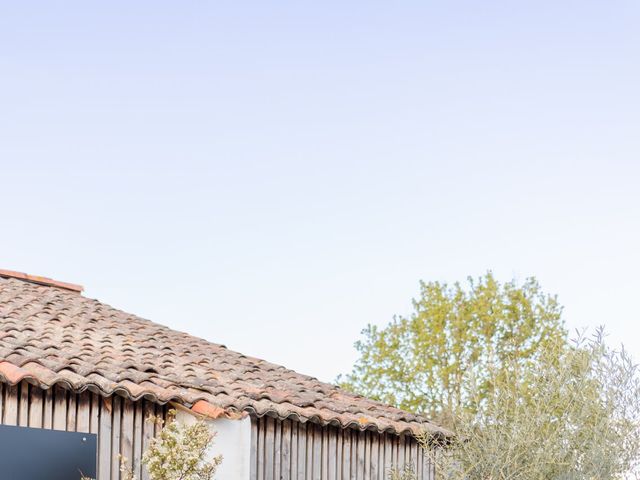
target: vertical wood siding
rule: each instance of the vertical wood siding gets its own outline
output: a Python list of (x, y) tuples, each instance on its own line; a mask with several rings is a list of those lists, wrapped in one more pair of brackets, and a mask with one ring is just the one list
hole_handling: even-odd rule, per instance
[(148, 480), (148, 476), (141, 466), (141, 455), (156, 432), (157, 426), (153, 423), (144, 420), (150, 416), (160, 416), (165, 419), (168, 408), (145, 400), (134, 402), (119, 396), (114, 396), (107, 398), (88, 392), (75, 394), (60, 387), (55, 387), (46, 391), (25, 382), (12, 386), (0, 382), (0, 424), (91, 433), (97, 434), (98, 442), (98, 480), (120, 480), (119, 461), (119, 453), (128, 459), (139, 479)]
[(379, 434), (374, 432), (363, 432), (352, 429), (341, 429), (334, 427), (323, 427), (310, 423), (303, 424), (295, 421), (281, 421), (266, 417), (252, 420), (251, 463), (251, 480), (386, 480), (392, 468), (402, 468), (406, 465), (411, 465), (416, 473), (418, 480), (433, 480), (435, 476), (427, 456), (414, 439), (404, 435)]

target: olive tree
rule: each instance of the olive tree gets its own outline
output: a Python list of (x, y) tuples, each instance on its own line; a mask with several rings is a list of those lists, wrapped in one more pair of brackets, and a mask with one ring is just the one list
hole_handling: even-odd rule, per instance
[[(490, 367), (487, 372), (494, 388), (489, 396), (481, 386), (482, 381), (473, 371), (465, 378), (464, 386), (469, 396), (477, 399), (479, 407), (475, 413), (459, 410), (450, 425), (455, 435), (450, 444), (436, 450), (428, 449), (440, 478), (450, 480), (603, 480), (638, 478), (640, 447), (640, 384), (637, 367), (624, 349), (616, 351), (605, 345), (601, 329), (591, 338), (578, 337), (569, 347), (563, 344), (543, 346), (536, 361), (522, 365), (514, 356), (503, 359), (510, 369)], [(424, 446), (431, 440), (425, 435), (421, 440)]]

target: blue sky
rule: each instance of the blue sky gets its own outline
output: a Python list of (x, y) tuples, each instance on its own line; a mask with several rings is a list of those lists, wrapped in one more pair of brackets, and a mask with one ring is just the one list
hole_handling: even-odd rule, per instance
[(570, 328), (605, 324), (613, 342), (623, 341), (640, 360), (640, 314), (637, 307), (640, 265), (640, 4), (634, 1), (338, 2), (12, 2), (0, 0), (0, 159), (3, 197), (0, 266), (84, 284), (87, 295), (168, 325), (327, 380), (349, 369), (356, 356), (352, 345), (367, 322), (384, 324), (395, 314), (407, 314), (420, 279), (453, 281), (492, 270), (501, 281), (536, 275), (546, 290), (558, 294)]

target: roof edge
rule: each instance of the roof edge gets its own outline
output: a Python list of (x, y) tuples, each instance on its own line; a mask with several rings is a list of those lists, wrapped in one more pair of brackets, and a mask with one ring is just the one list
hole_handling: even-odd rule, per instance
[(317, 415), (306, 416), (295, 413), (283, 414), (275, 409), (269, 409), (259, 413), (255, 408), (247, 407), (241, 410), (226, 408), (216, 405), (209, 400), (201, 398), (189, 401), (179, 396), (173, 395), (163, 400), (153, 392), (136, 385), (126, 385), (121, 384), (107, 390), (96, 384), (87, 384), (80, 387), (68, 379), (57, 378), (49, 382), (44, 381), (38, 374), (6, 360), (0, 358), (0, 382), (12, 385), (16, 385), (24, 381), (46, 390), (58, 385), (75, 393), (80, 394), (87, 390), (98, 394), (106, 398), (116, 395), (124, 396), (132, 401), (146, 399), (159, 404), (169, 404), (194, 416), (211, 420), (223, 418), (236, 420), (243, 418), (248, 415), (255, 418), (268, 416), (282, 421), (287, 420), (293, 420), (304, 424), (308, 422), (324, 426), (331, 426), (343, 429), (350, 429), (362, 431), (373, 431), (381, 434), (386, 433), (396, 435), (409, 435), (415, 437), (426, 433), (438, 441), (443, 441), (453, 436), (452, 432), (428, 422), (420, 425), (401, 422), (406, 424), (405, 429), (397, 425), (389, 425), (382, 427), (374, 422), (351, 421), (343, 423), (337, 419), (323, 420)]

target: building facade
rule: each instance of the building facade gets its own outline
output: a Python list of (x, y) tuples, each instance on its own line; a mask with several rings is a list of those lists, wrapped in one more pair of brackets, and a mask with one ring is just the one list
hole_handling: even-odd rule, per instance
[(420, 480), (431, 479), (435, 477), (426, 454), (419, 447), (414, 435), (426, 430), (438, 438), (449, 434), (426, 419), (344, 391), (336, 387), (271, 363), (230, 351), (225, 347), (158, 325), (83, 296), (78, 286), (0, 269), (0, 424), (97, 434), (97, 480), (120, 480), (119, 455), (126, 457), (140, 479), (149, 478), (141, 464), (142, 454), (160, 427), (146, 420), (151, 416), (166, 417), (170, 409), (177, 410), (177, 421), (190, 422), (204, 418), (216, 435), (211, 455), (222, 454), (224, 459), (216, 477), (221, 480), (381, 480), (388, 477), (389, 469), (411, 465)]

